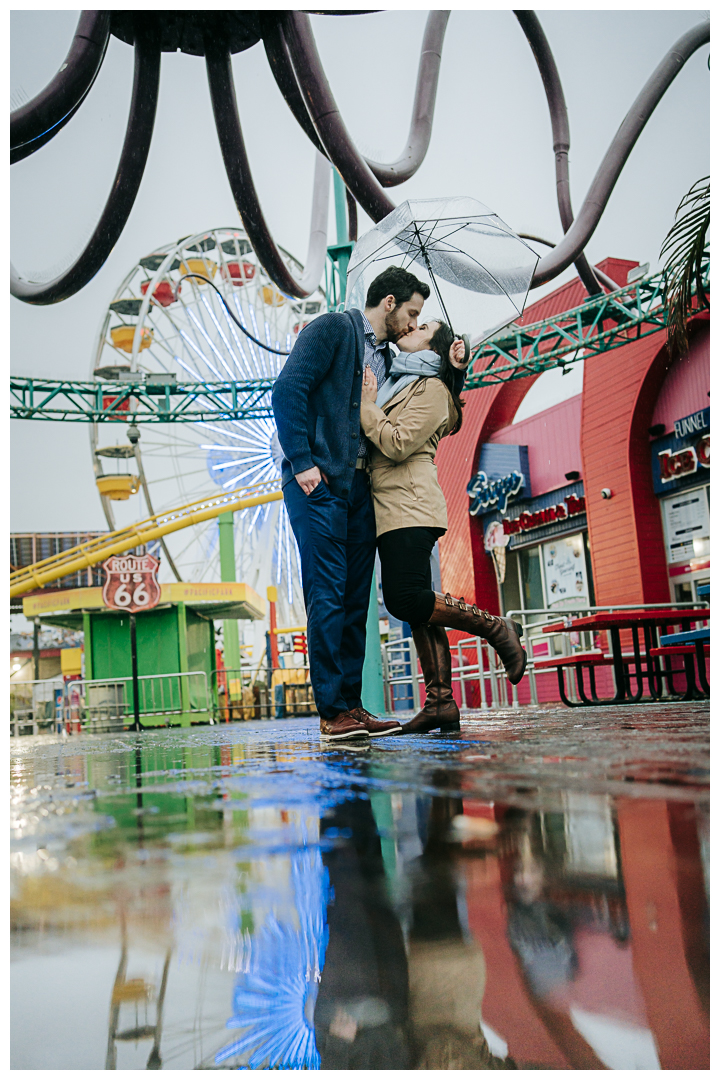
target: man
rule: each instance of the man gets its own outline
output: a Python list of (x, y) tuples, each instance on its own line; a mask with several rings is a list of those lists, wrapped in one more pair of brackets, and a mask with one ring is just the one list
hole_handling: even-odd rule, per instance
[(367, 616), (376, 547), (375, 520), (367, 470), (367, 447), (359, 424), (363, 369), (369, 364), (381, 386), (386, 378), (393, 358), (388, 345), (414, 329), (430, 288), (406, 270), (389, 266), (369, 286), (364, 313), (357, 309), (323, 315), (308, 325), (301, 333), (274, 386), (272, 398), (279, 439), (284, 455), (282, 466), (283, 496), (301, 556), (311, 680), (319, 714), (321, 738), (335, 741), (393, 734), (402, 730), (399, 722), (378, 720), (362, 707), (361, 695)]

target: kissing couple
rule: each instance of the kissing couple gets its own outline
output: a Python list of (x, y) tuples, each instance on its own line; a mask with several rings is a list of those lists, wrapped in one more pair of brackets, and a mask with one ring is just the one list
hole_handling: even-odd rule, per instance
[[(432, 590), (430, 560), (435, 541), (447, 531), (447, 512), (434, 461), (439, 440), (460, 430), (463, 405), (460, 396), (470, 355), (469, 339), (455, 337), (448, 324), (439, 320), (419, 321), (430, 287), (404, 269), (390, 266), (369, 284), (365, 308), (321, 315), (302, 330), (273, 388), (272, 403), (281, 448), (283, 497), (300, 552), (311, 682), (320, 719), (320, 738), (333, 741), (401, 734), (460, 731), (460, 713), (453, 696), (451, 658), (446, 626), (487, 640), (497, 652), (512, 683), (520, 682), (527, 663), (516, 623)], [(384, 600), (389, 613), (410, 625), (423, 675), (427, 696), (422, 710), (406, 724), (380, 719), (363, 708), (361, 695), (367, 619), (376, 548), (380, 557)]]

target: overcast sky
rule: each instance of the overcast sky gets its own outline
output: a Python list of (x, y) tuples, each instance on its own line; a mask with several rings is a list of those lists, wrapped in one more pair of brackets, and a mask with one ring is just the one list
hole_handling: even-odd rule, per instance
[[(551, 130), (543, 89), (530, 49), (514, 16), (507, 10), (460, 10), (452, 13), (446, 34), (432, 142), (425, 162), (411, 181), (390, 193), (394, 200), (466, 193), (486, 203), (515, 229), (558, 240), (562, 237), (555, 196)], [(120, 282), (141, 256), (194, 231), (239, 223), (220, 156), (203, 60), (179, 54), (163, 54), (159, 105), (152, 148), (139, 194), (124, 233), (102, 270), (79, 295), (45, 309), (11, 300), (11, 370), (18, 374), (87, 379), (103, 314)], [(11, 253), (19, 271), (63, 269), (79, 251), (95, 226), (111, 185), (124, 135), (132, 81), (133, 49), (112, 38), (100, 75), (80, 111), (49, 145), (11, 169)], [(570, 118), (572, 199), (576, 213), (608, 145), (638, 92), (677, 37), (708, 16), (702, 10), (586, 11), (539, 11), (562, 78)], [(683, 193), (709, 170), (709, 50), (706, 45), (690, 59), (657, 108), (623, 172), (586, 254), (593, 263), (613, 255), (658, 266), (658, 252)], [(377, 160), (393, 161), (405, 143), (426, 11), (386, 11), (348, 18), (312, 17), (321, 56), (344, 118), (360, 149)], [(280, 98), (261, 44), (233, 58), (240, 113), (258, 191), (275, 240), (304, 261), (307, 245), (314, 151)], [(106, 528), (93, 480), (87, 426), (16, 421), (12, 425), (11, 529), (15, 532)], [(14, 106), (38, 93), (61, 65), (76, 26), (78, 11), (15, 11), (11, 13), (11, 88)], [(571, 268), (550, 289), (575, 274)], [(361, 214), (361, 231), (371, 223)]]

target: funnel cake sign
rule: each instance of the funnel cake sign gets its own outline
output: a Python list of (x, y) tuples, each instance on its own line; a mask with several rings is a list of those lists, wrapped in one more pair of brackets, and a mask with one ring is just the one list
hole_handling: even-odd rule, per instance
[(530, 531), (552, 523), (563, 521), (586, 512), (586, 502), (585, 497), (571, 494), (563, 501), (557, 504), (534, 511), (521, 513), (516, 519), (502, 519), (503, 532), (507, 535)]
[(687, 487), (708, 483), (710, 466), (710, 409), (706, 408), (675, 421), (672, 432), (655, 440), (651, 445), (654, 492), (658, 495), (665, 496)]

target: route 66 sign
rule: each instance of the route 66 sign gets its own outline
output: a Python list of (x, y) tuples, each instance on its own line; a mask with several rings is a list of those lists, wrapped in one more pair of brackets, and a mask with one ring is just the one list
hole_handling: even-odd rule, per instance
[(142, 556), (132, 555), (119, 555), (110, 557), (103, 564), (106, 574), (106, 579), (103, 589), (103, 602), (107, 607), (127, 611), (131, 613), (156, 607), (160, 599), (161, 587), (157, 580), (157, 571), (160, 563), (154, 556), (147, 554)]

